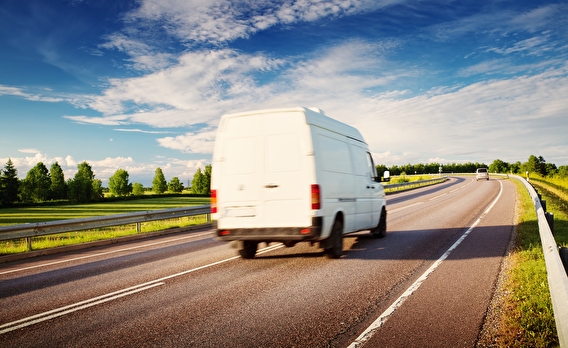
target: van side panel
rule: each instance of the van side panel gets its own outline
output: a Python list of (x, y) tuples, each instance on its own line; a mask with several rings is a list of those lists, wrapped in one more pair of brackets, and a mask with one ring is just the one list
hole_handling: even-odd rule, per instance
[(371, 177), (366, 159), (367, 153), (365, 144), (354, 140), (349, 139), (349, 145), (354, 171), (353, 177), (354, 179), (354, 191), (356, 195), (355, 208), (355, 225), (353, 230), (369, 229), (369, 228), (373, 227), (373, 209), (377, 209), (375, 206), (376, 196), (374, 192), (374, 186), (380, 184), (371, 182)]
[(325, 216), (324, 223), (324, 235), (328, 235), (333, 223), (332, 219), (340, 212), (344, 215), (344, 230), (348, 231), (354, 229), (355, 223), (355, 206), (356, 194), (353, 190), (354, 181), (350, 150), (345, 137), (341, 135), (316, 126), (312, 126), (314, 136), (316, 163), (319, 169), (316, 173), (318, 182), (322, 188), (322, 210), (321, 215)]

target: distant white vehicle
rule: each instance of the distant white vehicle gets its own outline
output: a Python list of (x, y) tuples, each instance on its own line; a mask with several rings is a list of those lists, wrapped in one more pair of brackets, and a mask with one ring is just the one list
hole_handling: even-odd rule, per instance
[(487, 168), (478, 168), (476, 171), (476, 181), (481, 180), (489, 180), (489, 176)]
[(259, 243), (281, 242), (290, 247), (301, 241), (319, 244), (329, 258), (339, 258), (343, 252), (343, 234), (369, 229), (374, 236), (384, 237), (386, 233), (386, 205), (385, 194), (367, 145), (357, 129), (328, 117), (319, 109), (298, 107), (294, 108), (251, 111), (224, 115), (220, 120), (213, 153), (211, 192), (212, 216), (217, 226), (217, 236), (224, 241), (241, 241), (240, 254), (243, 258), (254, 258)]

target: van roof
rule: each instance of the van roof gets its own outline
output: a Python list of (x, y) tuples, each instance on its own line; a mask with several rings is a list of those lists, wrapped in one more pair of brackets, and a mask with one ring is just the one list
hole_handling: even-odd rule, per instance
[(262, 109), (236, 113), (226, 114), (222, 118), (229, 118), (250, 115), (275, 113), (296, 112), (300, 112), (304, 114), (306, 118), (306, 123), (320, 127), (335, 132), (347, 135), (349, 137), (361, 142), (366, 143), (360, 132), (356, 128), (327, 116), (326, 116), (322, 110), (317, 108), (295, 107), (289, 108)]

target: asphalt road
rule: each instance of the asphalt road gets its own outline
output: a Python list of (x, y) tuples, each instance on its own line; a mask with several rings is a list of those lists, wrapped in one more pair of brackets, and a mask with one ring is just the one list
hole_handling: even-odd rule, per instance
[(447, 183), (388, 196), (388, 231), (385, 239), (374, 239), (367, 231), (347, 236), (344, 243), (345, 256), (337, 260), (326, 259), (319, 248), (303, 242), (289, 249), (275, 243), (261, 249), (254, 260), (241, 260), (230, 244), (216, 240), (210, 230), (196, 231), (127, 243), (0, 264), (0, 347), (369, 347), (475, 347), (514, 225), (515, 186), (507, 180), (476, 181), (471, 178), (452, 178)]

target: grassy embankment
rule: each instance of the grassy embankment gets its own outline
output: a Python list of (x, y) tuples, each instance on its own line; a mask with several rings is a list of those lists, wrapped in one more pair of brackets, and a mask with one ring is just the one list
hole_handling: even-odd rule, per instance
[[(517, 186), (518, 207), (517, 236), (515, 251), (511, 254), (511, 267), (504, 285), (505, 303), (501, 316), (501, 325), (499, 335), (496, 339), (499, 347), (555, 347), (559, 345), (548, 285), (546, 269), (539, 234), (537, 219), (532, 201), (522, 183), (514, 180)], [(547, 211), (554, 213), (554, 232), (556, 242), (560, 245), (565, 245), (568, 241), (568, 180), (531, 179), (531, 182), (547, 203)]]
[[(167, 197), (165, 198), (153, 198), (75, 205), (41, 205), (28, 207), (0, 209), (0, 226), (49, 221), (121, 214), (144, 211), (167, 209), (188, 206), (209, 204), (209, 198), (193, 197)], [(84, 231), (72, 232), (32, 238), (32, 246), (34, 250), (44, 249), (67, 245), (76, 244), (136, 234), (136, 224), (117, 226)], [(142, 233), (206, 223), (206, 216), (192, 216), (181, 218), (148, 222), (142, 223)], [(0, 241), (0, 255), (18, 253), (27, 251), (27, 246), (24, 239), (6, 241)]]
[[(434, 174), (410, 175), (401, 174), (403, 175), (393, 176), (391, 177), (389, 182), (382, 182), (383, 185), (388, 185), (406, 183), (412, 183), (418, 181), (428, 180), (440, 178), (440, 175)], [(385, 188), (385, 193), (389, 194), (406, 190), (410, 188)], [(430, 184), (425, 184), (423, 185), (417, 185), (411, 188), (419, 188), (417, 187), (432, 185)]]

